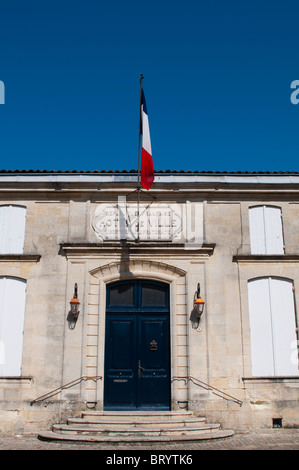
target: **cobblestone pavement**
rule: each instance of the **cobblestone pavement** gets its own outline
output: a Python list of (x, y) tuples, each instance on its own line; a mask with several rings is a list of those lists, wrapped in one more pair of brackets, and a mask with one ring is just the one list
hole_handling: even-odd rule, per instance
[(106, 445), (94, 443), (92, 444), (65, 443), (41, 441), (35, 436), (23, 436), (19, 435), (12, 437), (0, 436), (0, 450), (72, 450), (87, 450), (112, 451), (116, 452), (124, 450), (131, 451), (145, 450), (152, 452), (190, 451), (207, 450), (299, 450), (299, 430), (273, 429), (265, 432), (241, 434), (236, 434), (230, 438), (193, 442), (175, 443), (143, 445)]

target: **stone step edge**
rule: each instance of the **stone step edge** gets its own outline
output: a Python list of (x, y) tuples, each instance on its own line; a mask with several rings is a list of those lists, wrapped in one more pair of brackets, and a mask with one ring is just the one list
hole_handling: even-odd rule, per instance
[(149, 417), (161, 417), (168, 418), (166, 417), (172, 418), (176, 418), (179, 416), (194, 416), (194, 413), (191, 411), (99, 411), (85, 410), (81, 412), (82, 416), (86, 415), (95, 416), (100, 416), (109, 417), (116, 416), (120, 418), (130, 416), (130, 417), (135, 416), (136, 418)]
[(84, 424), (92, 426), (97, 425), (106, 425), (133, 426), (145, 426), (158, 424), (157, 425), (173, 426), (177, 424), (186, 425), (197, 424), (206, 422), (206, 418), (202, 417), (193, 418), (186, 418), (183, 420), (175, 419), (171, 420), (167, 419), (163, 419), (141, 420), (143, 419), (133, 421), (131, 420), (123, 420), (125, 419), (114, 420), (107, 418), (100, 420), (81, 418), (68, 418), (67, 423), (71, 425), (76, 424)]
[(115, 444), (122, 443), (129, 443), (140, 444), (158, 442), (165, 442), (172, 443), (184, 441), (195, 441), (217, 439), (221, 439), (231, 437), (235, 434), (233, 430), (220, 430), (212, 433), (194, 434), (190, 435), (186, 434), (182, 435), (167, 436), (163, 435), (155, 436), (117, 436), (113, 437), (109, 436), (96, 436), (76, 435), (56, 433), (52, 431), (40, 432), (37, 437), (41, 440), (48, 441), (61, 441), (73, 443), (107, 443)]
[(54, 424), (52, 428), (54, 432), (56, 431), (62, 433), (97, 433), (101, 434), (108, 433), (116, 433), (114, 434), (123, 433), (133, 433), (137, 435), (144, 433), (152, 433), (156, 434), (164, 432), (168, 434), (172, 434), (186, 432), (192, 433), (196, 432), (200, 433), (205, 432), (211, 432), (216, 429), (220, 429), (220, 424), (216, 423), (199, 425), (196, 427), (189, 427), (183, 426), (164, 429), (159, 426), (153, 427), (143, 427), (131, 428), (119, 426), (119, 427), (113, 429), (105, 427), (93, 428), (91, 427), (62, 424)]

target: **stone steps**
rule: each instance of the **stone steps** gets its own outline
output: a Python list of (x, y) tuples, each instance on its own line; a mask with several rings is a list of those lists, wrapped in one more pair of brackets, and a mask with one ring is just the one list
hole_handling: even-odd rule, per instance
[(115, 418), (119, 421), (122, 420), (135, 419), (143, 422), (147, 420), (156, 419), (178, 419), (183, 420), (188, 417), (193, 417), (194, 415), (192, 411), (144, 411), (140, 412), (132, 411), (93, 411), (87, 410), (81, 412), (82, 418), (93, 419), (111, 419)]
[[(105, 419), (105, 421), (93, 419), (77, 418), (70, 418), (67, 420), (67, 424), (73, 426), (85, 426), (91, 428), (95, 428), (99, 426), (105, 426), (115, 430), (118, 427), (125, 426), (130, 428), (135, 429), (141, 425), (141, 421), (138, 421), (134, 419), (130, 420), (119, 420)], [(185, 419), (183, 423), (180, 419), (166, 420), (162, 418), (159, 421), (159, 426), (165, 428), (173, 428), (177, 426), (187, 426), (191, 428), (200, 425), (198, 424), (204, 425), (206, 420), (203, 418), (191, 418)], [(145, 428), (156, 427), (158, 422), (154, 419), (142, 421), (142, 427)]]
[(50, 431), (41, 433), (39, 434), (38, 439), (56, 442), (59, 441), (79, 443), (92, 443), (113, 444), (130, 443), (135, 445), (138, 444), (146, 444), (162, 442), (175, 443), (185, 441), (196, 441), (212, 439), (224, 439), (233, 436), (234, 432), (232, 431), (224, 430), (206, 434), (178, 435), (168, 436), (164, 435), (158, 436), (123, 436), (120, 438), (117, 436), (97, 436), (89, 435), (91, 436), (81, 435), (64, 435)]
[(216, 423), (211, 424), (207, 424), (205, 418), (195, 416), (190, 412), (108, 412), (84, 411), (80, 418), (69, 418), (66, 424), (53, 424), (52, 431), (46, 432), (40, 432), (38, 438), (42, 440), (81, 442), (120, 443), (171, 442), (192, 441), (196, 440), (224, 438), (232, 436), (234, 432), (230, 430), (221, 430), (220, 424)]
[(114, 427), (113, 430), (109, 425), (105, 424), (101, 426), (94, 427), (83, 425), (65, 425), (61, 424), (53, 425), (53, 432), (60, 433), (97, 435), (118, 436), (124, 435), (128, 436), (141, 435), (151, 436), (160, 435), (169, 435), (174, 434), (210, 432), (221, 429), (219, 424), (209, 424), (193, 426), (178, 425), (174, 427), (166, 427), (158, 423), (154, 427), (128, 426), (125, 427), (121, 426)]

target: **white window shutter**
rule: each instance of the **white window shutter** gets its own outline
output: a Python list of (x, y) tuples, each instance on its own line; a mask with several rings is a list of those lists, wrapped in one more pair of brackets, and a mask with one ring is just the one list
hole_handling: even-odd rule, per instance
[(21, 376), (23, 340), (23, 333), (26, 295), (26, 281), (19, 279), (2, 277), (0, 280), (0, 376)]
[(248, 282), (248, 290), (252, 363), (252, 372), (253, 376), (299, 376), (297, 346), (296, 323), (293, 287), (293, 282), (287, 279), (269, 278), (255, 279)]
[(298, 364), (298, 355), (292, 354), (297, 348), (296, 322), (295, 317), (295, 311), (293, 289), (293, 282), (285, 279), (270, 278), (270, 285), (272, 321), (273, 350), (275, 365), (275, 375), (286, 376), (299, 375)]
[(257, 207), (253, 207), (249, 208), (249, 221), (250, 233), (251, 253), (257, 255), (266, 253), (266, 245), (264, 223), (264, 209), (262, 205)]
[(252, 369), (252, 376), (274, 376), (274, 363), (271, 324), (270, 295), (268, 278), (252, 280), (248, 284), (249, 303), (250, 325), (251, 347)]
[(282, 222), (281, 209), (278, 207), (264, 206), (265, 228), (266, 252), (268, 254), (284, 254), (284, 247), (282, 226)]
[(9, 253), (10, 237), (10, 224), (11, 226), (10, 217), (10, 206), (0, 206), (0, 253)]
[(281, 207), (265, 206), (249, 207), (249, 221), (250, 233), (251, 253), (259, 255), (266, 254), (271, 255), (280, 254), (284, 254), (284, 248), (282, 224)]
[(26, 217), (26, 208), (21, 206), (6, 205), (4, 206), (0, 206), (0, 254), (22, 254), (24, 250), (25, 231)]

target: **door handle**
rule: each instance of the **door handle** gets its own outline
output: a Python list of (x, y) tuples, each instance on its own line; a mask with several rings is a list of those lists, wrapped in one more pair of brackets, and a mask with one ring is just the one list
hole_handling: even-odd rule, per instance
[(138, 378), (141, 378), (142, 375), (141, 374), (144, 369), (141, 365), (141, 361), (139, 359), (138, 364)]

